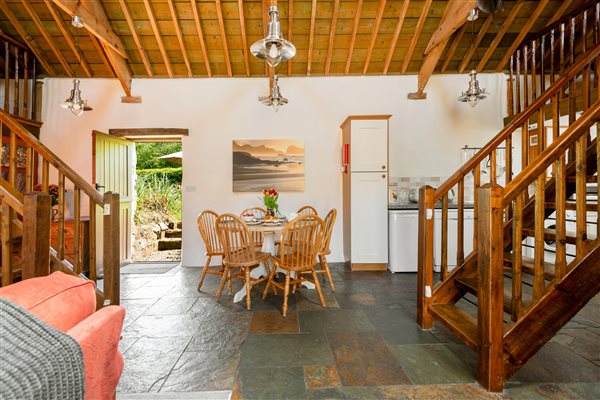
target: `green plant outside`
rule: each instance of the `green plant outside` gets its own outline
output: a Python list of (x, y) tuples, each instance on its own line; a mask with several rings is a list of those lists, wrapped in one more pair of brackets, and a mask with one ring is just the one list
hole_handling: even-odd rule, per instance
[(136, 169), (152, 169), (161, 168), (178, 167), (179, 164), (160, 159), (158, 157), (181, 151), (183, 145), (179, 142), (159, 142), (157, 143), (136, 143), (136, 157), (137, 161), (136, 165)]
[(136, 224), (140, 225), (163, 222), (172, 222), (176, 223), (181, 221), (182, 201), (181, 185), (171, 182), (165, 174), (139, 174), (136, 183), (137, 203), (134, 218)]
[(181, 185), (182, 181), (182, 167), (177, 167), (175, 168), (167, 168), (145, 169), (137, 169), (138, 180), (141, 176), (145, 177), (154, 176), (158, 179), (167, 179), (171, 183), (177, 185)]

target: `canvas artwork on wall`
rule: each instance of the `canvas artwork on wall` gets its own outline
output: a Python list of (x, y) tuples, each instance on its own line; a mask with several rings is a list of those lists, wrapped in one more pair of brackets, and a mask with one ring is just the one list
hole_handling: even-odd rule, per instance
[(275, 140), (233, 140), (233, 192), (259, 192), (263, 189), (273, 187), (280, 191), (304, 191), (304, 140), (283, 139)]

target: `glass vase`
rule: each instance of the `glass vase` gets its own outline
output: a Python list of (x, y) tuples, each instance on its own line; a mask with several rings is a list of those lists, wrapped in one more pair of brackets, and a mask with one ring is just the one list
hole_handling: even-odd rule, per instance
[(275, 210), (272, 208), (267, 208), (266, 211), (266, 215), (269, 216), (270, 216), (274, 217), (275, 215)]

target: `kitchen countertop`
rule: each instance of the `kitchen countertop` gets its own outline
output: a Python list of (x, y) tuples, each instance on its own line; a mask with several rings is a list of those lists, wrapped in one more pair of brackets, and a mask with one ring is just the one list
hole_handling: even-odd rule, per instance
[[(418, 210), (420, 204), (411, 202), (402, 202), (400, 203), (394, 203), (388, 205), (388, 210)], [(449, 202), (448, 207), (450, 209), (458, 209), (458, 204), (453, 202)], [(465, 203), (464, 209), (473, 209), (474, 207), (473, 203)], [(439, 202), (435, 204), (435, 209), (441, 209), (443, 205)]]

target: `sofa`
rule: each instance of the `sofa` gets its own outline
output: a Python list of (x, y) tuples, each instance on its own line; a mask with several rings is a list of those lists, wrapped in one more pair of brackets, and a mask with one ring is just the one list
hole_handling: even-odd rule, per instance
[(116, 388), (123, 369), (123, 358), (118, 348), (125, 312), (124, 308), (117, 306), (108, 306), (96, 311), (96, 297), (95, 286), (93, 282), (59, 272), (55, 272), (48, 276), (29, 279), (0, 288), (0, 295), (26, 309), (43, 321), (73, 337), (82, 348), (85, 374), (85, 399), (96, 400), (111, 399), (115, 397)]

